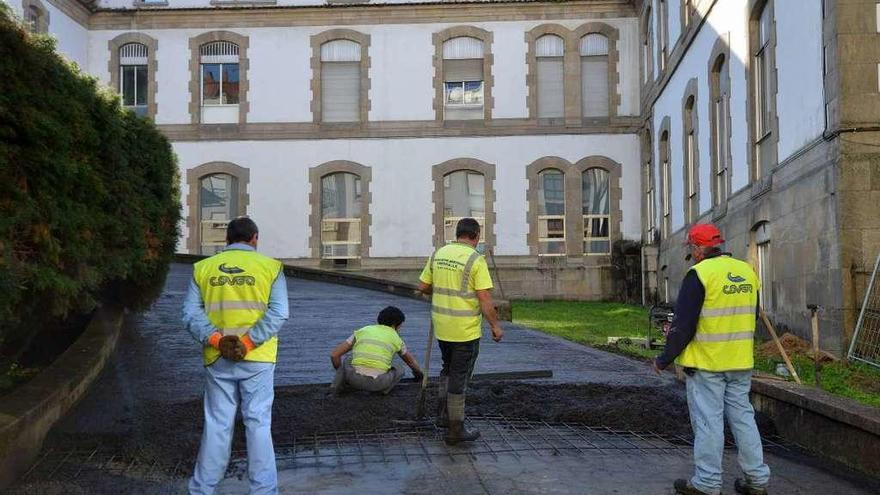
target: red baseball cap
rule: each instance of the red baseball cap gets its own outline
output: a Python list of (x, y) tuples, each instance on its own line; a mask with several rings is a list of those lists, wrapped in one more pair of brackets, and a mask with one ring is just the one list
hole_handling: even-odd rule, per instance
[(710, 224), (696, 224), (691, 227), (688, 233), (686, 243), (687, 244), (705, 247), (711, 247), (719, 245), (725, 242), (719, 229), (714, 224), (708, 223)]

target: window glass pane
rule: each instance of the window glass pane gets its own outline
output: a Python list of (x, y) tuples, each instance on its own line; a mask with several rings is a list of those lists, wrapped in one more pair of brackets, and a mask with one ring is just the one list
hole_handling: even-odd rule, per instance
[(584, 117), (607, 117), (609, 113), (608, 65), (608, 56), (587, 56), (582, 58), (582, 112)]
[(538, 203), (539, 215), (565, 215), (564, 183), (564, 175), (561, 171), (554, 169), (549, 169), (541, 172), (538, 177)]
[[(459, 170), (444, 176), (444, 210), (445, 242), (455, 241), (455, 229), (458, 221), (463, 218), (470, 217), (477, 220), (482, 228), (485, 224), (485, 178), (482, 174), (471, 171)], [(485, 236), (485, 227), (481, 232), (481, 240)]]
[(121, 84), (122, 98), (124, 106), (133, 106), (135, 103), (135, 80), (136, 66), (122, 66), (122, 76)]
[(215, 105), (221, 103), (220, 96), (220, 64), (202, 64), (202, 105)]
[(135, 66), (135, 71), (136, 75), (135, 79), (136, 95), (136, 99), (135, 104), (139, 106), (145, 106), (147, 103), (147, 96), (148, 92), (147, 85), (148, 81), (147, 74), (147, 66), (143, 65)]
[(464, 104), (464, 83), (458, 82), (445, 82), (446, 104)]
[(226, 228), (228, 221), (237, 215), (237, 181), (234, 177), (224, 174), (217, 174), (201, 178), (199, 202), (200, 210), (199, 215), (201, 222), (200, 228), (201, 250), (202, 254), (212, 254), (220, 250), (225, 246)]
[(770, 9), (765, 6), (762, 11), (760, 16), (759, 25), (759, 46), (763, 46), (768, 43), (771, 35), (772, 24), (772, 20), (770, 16)]
[(543, 57), (537, 59), (537, 97), (538, 117), (543, 118), (564, 117), (564, 72), (563, 59), (560, 57)]
[(239, 64), (222, 64), (222, 94), (223, 104), (239, 104)]
[(468, 81), (464, 83), (464, 104), (473, 105), (482, 105), (483, 101), (483, 81)]
[(322, 119), (326, 122), (357, 122), (360, 118), (360, 62), (323, 62), (321, 75), (322, 93)]
[(360, 217), (360, 202), (357, 195), (359, 176), (349, 173), (336, 173), (322, 177), (322, 218), (326, 219), (331, 218), (353, 218)]
[(582, 175), (583, 214), (588, 215), (609, 215), (610, 201), (609, 175), (607, 171), (597, 168), (593, 168), (585, 171)]

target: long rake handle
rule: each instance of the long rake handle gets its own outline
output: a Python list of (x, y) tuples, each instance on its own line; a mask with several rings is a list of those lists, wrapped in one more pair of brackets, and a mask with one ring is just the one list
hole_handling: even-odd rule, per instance
[(420, 419), (425, 417), (426, 401), (426, 393), (428, 381), (428, 375), (430, 367), (431, 356), (434, 333), (432, 315), (429, 315), (430, 318), (426, 352), (425, 353), (425, 363), (423, 369), (423, 377), (421, 383), (418, 401), (417, 404), (416, 417)]
[(773, 326), (770, 322), (763, 310), (761, 307), (760, 312), (760, 316), (771, 335), (789, 371), (797, 384), (802, 384), (802, 383), (785, 350), (781, 343)]

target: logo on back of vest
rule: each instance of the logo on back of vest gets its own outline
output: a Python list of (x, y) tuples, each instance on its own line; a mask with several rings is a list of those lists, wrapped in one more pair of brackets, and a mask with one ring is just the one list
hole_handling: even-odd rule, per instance
[(243, 273), (246, 271), (245, 270), (238, 267), (232, 266), (234, 267), (227, 267), (225, 263), (222, 263), (218, 268), (221, 272), (229, 274), (238, 274)]
[(751, 293), (754, 287), (750, 284), (743, 284), (746, 280), (745, 278), (728, 272), (727, 277), (728, 280), (734, 284), (730, 285), (725, 285), (722, 290), (723, 293), (729, 295), (740, 293)]
[(230, 277), (226, 276), (221, 276), (217, 277), (210, 277), (209, 281), (210, 285), (216, 287), (225, 285), (236, 286), (240, 286), (244, 285), (253, 286), (255, 285), (255, 277), (251, 276), (234, 276)]

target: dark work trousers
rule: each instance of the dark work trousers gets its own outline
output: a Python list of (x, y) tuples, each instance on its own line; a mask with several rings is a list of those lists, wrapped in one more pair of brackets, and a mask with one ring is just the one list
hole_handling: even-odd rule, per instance
[(464, 394), (474, 369), (475, 362), (479, 353), (479, 349), (480, 339), (464, 342), (453, 342), (438, 340), (441, 353), (443, 366), (440, 375), (448, 377), (448, 393), (453, 394)]

